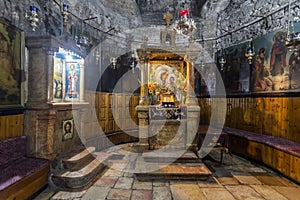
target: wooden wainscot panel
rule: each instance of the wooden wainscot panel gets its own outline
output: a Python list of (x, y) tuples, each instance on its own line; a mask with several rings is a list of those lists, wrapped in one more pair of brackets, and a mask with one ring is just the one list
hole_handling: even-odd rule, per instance
[(100, 101), (99, 103), (100, 107), (111, 107), (111, 94), (107, 93), (99, 93), (100, 95), (99, 101)]
[(263, 145), (262, 145), (259, 143), (254, 142), (250, 141), (249, 140), (247, 150), (247, 154), (251, 157), (258, 160), (258, 161), (262, 161), (262, 156), (261, 149)]
[(112, 113), (113, 111), (113, 118), (117, 119), (121, 119), (125, 117), (125, 109), (127, 108), (123, 107), (114, 107)]
[(123, 107), (127, 106), (124, 104), (128, 104), (129, 107), (129, 101), (127, 102), (125, 102), (125, 95), (123, 94), (114, 94), (114, 99), (115, 97), (114, 105), (115, 103), (114, 107)]
[(272, 166), (280, 172), (283, 173), (285, 172), (284, 166), (285, 168), (284, 159), (284, 152), (280, 151), (281, 150), (274, 149), (273, 154), (273, 162)]
[(131, 100), (131, 95), (132, 97), (131, 93), (129, 96), (129, 94), (125, 94), (125, 106), (128, 107), (132, 106), (131, 102), (132, 104)]
[(23, 135), (23, 134), (24, 114), (20, 114), (16, 115), (12, 115), (4, 116), (0, 116), (0, 140), (4, 140), (10, 138), (21, 136)]
[(106, 125), (106, 121), (108, 120), (99, 120), (100, 127), (101, 127), (103, 132), (106, 133), (107, 132)]
[(290, 156), (290, 177), (295, 180), (299, 183), (300, 183), (300, 158), (299, 158), (295, 156)]
[(132, 105), (135, 106), (139, 104), (139, 95), (133, 95), (132, 100), (133, 101)]
[(269, 166), (272, 166), (273, 160), (273, 151), (274, 149), (266, 145), (262, 145), (262, 162)]
[(115, 129), (114, 125), (115, 123), (113, 119), (109, 119), (107, 121), (106, 119), (106, 124), (105, 128), (106, 126), (106, 131), (104, 132), (108, 133), (113, 132)]
[(106, 117), (108, 112), (108, 108), (102, 107), (98, 108), (99, 112), (98, 111), (99, 115), (98, 113), (100, 119), (102, 120), (108, 118)]

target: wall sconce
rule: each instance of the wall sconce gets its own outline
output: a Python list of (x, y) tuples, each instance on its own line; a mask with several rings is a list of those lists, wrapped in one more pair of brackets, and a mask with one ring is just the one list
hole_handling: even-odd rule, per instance
[(65, 3), (63, 3), (62, 16), (63, 14), (63, 22), (65, 26), (69, 23), (68, 22), (70, 14), (69, 9), (69, 5)]
[(252, 47), (248, 47), (246, 52), (245, 55), (247, 58), (249, 64), (252, 64), (252, 60), (254, 55), (255, 55), (255, 52), (254, 52)]
[(81, 34), (81, 35), (76, 36), (76, 40), (77, 44), (83, 47), (89, 47), (90, 45), (89, 38), (86, 36)]
[(116, 69), (117, 59), (115, 57), (111, 57), (110, 60), (111, 64), (112, 62), (113, 68), (114, 69)]
[(223, 49), (221, 49), (220, 56), (218, 61), (221, 67), (221, 71), (225, 70), (224, 69), (224, 65), (226, 64), (226, 59), (225, 54)]
[(288, 20), (287, 27), (287, 35), (285, 40), (285, 44), (289, 50), (290, 51), (295, 51), (297, 45), (298, 46), (300, 43), (300, 32), (295, 32), (294, 26), (294, 22), (295, 21), (291, 20), (291, 0), (289, 0)]
[(130, 62), (130, 67), (132, 71), (133, 74), (134, 72), (134, 68), (135, 68), (137, 64), (137, 60), (135, 56), (134, 52), (132, 52), (130, 60), (131, 64)]
[(30, 7), (30, 11), (28, 12), (26, 12), (25, 16), (26, 20), (27, 18), (29, 22), (31, 27), (32, 27), (32, 31), (36, 31), (36, 27), (37, 28), (40, 21), (39, 14), (38, 16), (39, 10), (36, 6), (31, 5)]

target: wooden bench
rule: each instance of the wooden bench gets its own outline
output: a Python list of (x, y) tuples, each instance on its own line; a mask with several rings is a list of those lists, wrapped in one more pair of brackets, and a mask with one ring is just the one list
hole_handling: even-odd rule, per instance
[(50, 170), (50, 163), (48, 160), (37, 158), (31, 158), (26, 156), (26, 136), (21, 136), (0, 141), (0, 199), (8, 199), (21, 200), (28, 199), (46, 185), (48, 181), (48, 174)]
[(229, 145), (232, 152), (239, 155), (261, 162), (285, 175), (286, 176), (299, 183), (300, 183), (300, 144), (280, 137), (270, 136), (272, 135), (259, 134), (254, 132), (246, 131), (227, 127), (223, 127), (223, 131), (229, 135)]

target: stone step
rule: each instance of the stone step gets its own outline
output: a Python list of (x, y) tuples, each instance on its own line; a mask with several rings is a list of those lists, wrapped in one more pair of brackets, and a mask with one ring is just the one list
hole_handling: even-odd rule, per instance
[(104, 171), (108, 164), (109, 155), (105, 154), (107, 155), (102, 154), (101, 159), (99, 158), (95, 158), (90, 162), (82, 166), (82, 168), (74, 171), (67, 170), (67, 169), (53, 173), (52, 177), (52, 181), (55, 185), (57, 187), (61, 189), (62, 190), (69, 190), (73, 191), (78, 190), (82, 190), (91, 185), (101, 172)]
[(73, 171), (75, 171), (81, 168), (87, 163), (91, 162), (94, 158), (95, 157), (91, 154), (95, 152), (95, 147), (88, 147), (77, 151), (73, 152), (66, 156), (62, 158), (62, 161), (64, 168)]
[[(149, 162), (146, 162), (142, 164), (141, 163), (137, 164), (136, 168), (136, 172), (134, 174), (138, 180), (146, 181), (149, 180), (186, 180), (190, 181), (199, 180), (203, 181), (208, 179), (211, 175), (212, 174), (210, 170), (206, 167), (204, 163), (201, 162), (197, 163), (173, 163), (169, 164), (165, 163), (166, 164), (162, 163), (157, 164), (153, 163), (149, 164)], [(159, 168), (158, 170), (152, 171), (150, 170), (152, 169), (156, 169)], [(150, 169), (147, 172), (146, 169)]]
[(146, 153), (143, 153), (142, 158), (147, 162), (167, 163), (194, 163), (201, 162), (201, 158), (200, 160), (197, 155), (192, 151), (180, 150), (176, 150), (172, 151), (158, 151)]
[(135, 168), (135, 175), (137, 179), (142, 180), (189, 180), (207, 180), (211, 176), (211, 172), (202, 161), (197, 156), (193, 151), (179, 150), (175, 150), (171, 151), (170, 150), (166, 151), (160, 151), (146, 152), (142, 154), (142, 156), (138, 157)]

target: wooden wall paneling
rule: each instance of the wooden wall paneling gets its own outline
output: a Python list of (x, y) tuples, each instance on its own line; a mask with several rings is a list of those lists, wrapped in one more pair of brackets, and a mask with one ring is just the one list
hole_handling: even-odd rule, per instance
[(289, 98), (285, 97), (283, 98), (282, 99), (281, 117), (281, 124), (279, 128), (280, 128), (280, 137), (289, 139), (289, 133), (288, 135), (289, 129), (289, 125), (288, 127), (289, 122), (288, 109), (288, 104)]
[(272, 104), (273, 102), (274, 118), (276, 120), (272, 120), (274, 121), (273, 131), (269, 134), (272, 135), (280, 137), (281, 135), (280, 130), (281, 132), (282, 120), (282, 97), (277, 97), (279, 98), (273, 98)]
[(261, 144), (259, 143), (249, 141), (248, 144), (246, 151), (247, 154), (251, 157), (258, 160), (258, 161), (262, 161), (262, 155), (261, 148)]
[(290, 156), (290, 177), (298, 181), (299, 183), (300, 181), (300, 158), (299, 158), (295, 156)]
[(114, 119), (107, 119), (106, 122), (105, 127), (106, 131), (104, 132), (109, 133), (110, 133), (114, 131), (115, 129), (115, 123)]
[(284, 166), (285, 168), (284, 157), (284, 152), (280, 151), (281, 150), (274, 149), (273, 154), (273, 162), (272, 166), (280, 172), (283, 173), (285, 172)]
[(4, 140), (10, 138), (21, 136), (23, 135), (24, 116), (24, 114), (19, 114), (17, 115), (12, 115), (4, 116), (0, 116), (0, 140)]
[(131, 97), (133, 95), (129, 94), (125, 94), (125, 99), (126, 105), (124, 106), (128, 107), (132, 106)]
[(264, 128), (262, 133), (267, 134), (271, 133), (273, 131), (271, 131), (273, 126), (272, 117), (273, 115), (272, 110), (272, 106), (270, 98), (260, 98), (262, 102), (263, 107), (262, 105), (261, 113), (263, 120), (263, 126)]
[(99, 124), (103, 132), (106, 133), (107, 132), (106, 127), (106, 121), (108, 120), (104, 119), (105, 120), (101, 119), (99, 120)]
[(272, 157), (273, 152), (273, 148), (270, 147), (266, 145), (262, 145), (262, 150), (261, 148), (262, 156), (262, 162), (269, 166), (272, 166), (273, 160), (273, 155)]
[(250, 124), (251, 130), (249, 130), (254, 132), (256, 130), (255, 125), (255, 119), (256, 115), (255, 117), (256, 110), (255, 112), (256, 108), (256, 99), (254, 98), (248, 98), (249, 100), (250, 120)]
[(98, 102), (99, 107), (106, 107), (108, 104), (108, 93), (98, 93), (99, 97), (98, 95), (98, 99), (99, 103)]
[(292, 98), (292, 107), (290, 113), (291, 111), (291, 124), (290, 129), (291, 127), (292, 140), (300, 143), (300, 139), (299, 135), (300, 131), (300, 123), (299, 125), (300, 117), (300, 99), (299, 97), (297, 97)]
[(98, 115), (98, 119), (99, 117), (100, 119), (101, 120), (108, 118), (106, 117), (108, 114), (108, 108), (104, 107), (98, 107), (98, 113), (97, 111)]

